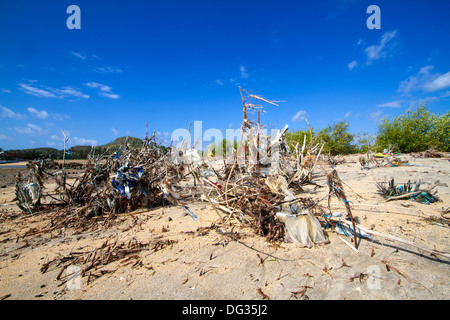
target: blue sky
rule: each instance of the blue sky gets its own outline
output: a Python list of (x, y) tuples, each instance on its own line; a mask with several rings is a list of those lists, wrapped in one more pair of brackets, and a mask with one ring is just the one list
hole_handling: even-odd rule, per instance
[[(272, 128), (281, 128), (287, 123), (291, 130), (305, 127), (304, 114), (315, 129), (344, 119), (350, 123), (350, 131), (376, 133), (378, 119), (384, 116), (396, 116), (424, 101), (433, 112), (444, 113), (449, 110), (450, 94), (450, 18), (450, 1), (423, 1), (338, 0), (308, 1), (151, 1), (26, 1), (16, 0), (0, 2), (0, 147), (4, 149), (43, 147), (62, 148), (61, 128), (69, 134), (69, 145), (102, 145), (124, 135), (144, 137), (145, 123), (163, 139), (168, 140), (175, 129), (186, 128), (190, 122), (201, 121), (203, 129), (216, 128), (224, 132), (228, 128), (238, 129), (242, 120), (242, 105), (238, 86), (268, 99), (281, 100), (278, 106), (267, 106), (261, 120)], [(68, 5), (77, 4), (81, 10), (81, 29), (69, 30), (66, 25)], [(377, 5), (381, 10), (381, 29), (367, 29), (366, 22), (370, 15), (365, 11), (369, 5)]]

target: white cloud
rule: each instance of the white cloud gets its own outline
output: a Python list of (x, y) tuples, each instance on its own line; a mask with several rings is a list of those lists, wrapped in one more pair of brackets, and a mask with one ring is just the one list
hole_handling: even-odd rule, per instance
[(422, 67), (417, 74), (418, 75), (408, 77), (406, 80), (401, 81), (399, 87), (398, 91), (405, 93), (409, 93), (412, 91), (417, 91), (419, 90), (427, 92), (432, 92), (441, 90), (446, 89), (450, 87), (450, 71), (442, 75), (438, 72), (434, 73), (430, 72), (435, 68), (431, 65), (427, 65), (429, 66)]
[(45, 143), (49, 146), (54, 146), (57, 144), (53, 141), (48, 141)]
[(48, 117), (48, 112), (44, 110), (40, 111), (37, 110), (31, 107), (27, 108), (28, 112), (38, 118), (43, 119), (49, 118)]
[(2, 88), (0, 91), (3, 93), (9, 93), (12, 91), (10, 89), (6, 89)]
[(98, 89), (100, 90), (99, 95), (102, 96), (113, 99), (118, 99), (120, 96), (112, 92), (112, 88), (106, 85), (100, 83), (94, 82), (87, 82), (89, 83), (84, 83), (84, 85), (91, 88)]
[(34, 87), (23, 83), (20, 83), (19, 86), (23, 91), (29, 94), (40, 97), (52, 97), (56, 98), (57, 96), (51, 92), (49, 91), (37, 88)]
[(448, 88), (450, 87), (450, 72), (448, 72), (444, 74), (439, 76), (435, 79), (430, 82), (424, 84), (424, 90), (428, 92), (432, 92)]
[(357, 64), (357, 61), (353, 60), (352, 62), (348, 63), (348, 65), (347, 65), (350, 71), (357, 66), (358, 62)]
[(393, 108), (397, 108), (401, 107), (401, 102), (402, 104), (403, 100), (397, 100), (395, 101), (389, 102), (382, 104), (376, 105), (379, 107)]
[(42, 128), (38, 126), (31, 123), (29, 123), (25, 126), (27, 127), (16, 127), (15, 130), (20, 133), (22, 134), (26, 134), (33, 135), (38, 134), (42, 132)]
[(99, 95), (102, 96), (113, 99), (118, 99), (120, 96), (116, 94), (107, 92), (99, 92)]
[(379, 43), (376, 45), (372, 45), (366, 48), (365, 52), (367, 56), (367, 64), (371, 64), (374, 61), (387, 56), (388, 52), (391, 48), (390, 44), (397, 34), (397, 30), (395, 30), (390, 32), (386, 32), (380, 39)]
[(50, 138), (53, 140), (59, 140), (63, 141), (64, 139), (62, 136), (60, 137), (56, 135), (52, 135)]
[(300, 120), (304, 118), (306, 115), (307, 114), (305, 110), (300, 110), (292, 117), (291, 121), (295, 122)]
[(97, 141), (93, 139), (89, 139), (74, 137), (75, 138), (71, 138), (71, 141), (74, 146), (78, 145), (82, 145), (95, 146), (97, 145)]
[(349, 118), (351, 116), (352, 112), (348, 111), (350, 112), (346, 112), (344, 116), (344, 118)]
[(98, 67), (93, 70), (99, 73), (123, 73), (123, 69), (122, 69), (118, 67), (108, 66), (104, 66), (102, 67)]
[(3, 118), (9, 118), (17, 120), (20, 120), (26, 118), (26, 115), (21, 114), (13, 111), (8, 108), (4, 107), (5, 106), (0, 106), (1, 116)]
[(70, 117), (70, 116), (65, 114), (51, 113), (52, 118), (55, 120), (59, 121), (63, 121), (65, 119), (69, 119)]
[(71, 50), (71, 54), (76, 57), (82, 60), (85, 60), (87, 56), (86, 54), (76, 52), (72, 51)]
[(240, 77), (245, 79), (248, 78), (248, 73), (245, 67), (246, 66), (241, 65), (239, 69), (240, 71)]
[(119, 133), (117, 129), (113, 128), (111, 129), (114, 135), (118, 135), (118, 133)]
[(64, 87), (61, 89), (54, 89), (54, 90), (61, 98), (70, 96), (86, 98), (86, 100), (90, 96), (83, 93), (77, 89), (72, 87)]
[[(57, 89), (49, 87), (45, 87), (45, 89), (39, 88), (28, 84), (20, 83), (19, 86), (24, 92), (35, 96), (42, 97), (62, 98), (74, 96), (75, 97), (89, 98), (89, 96), (83, 93), (77, 89), (72, 87), (67, 86), (60, 89)], [(32, 81), (35, 82), (37, 81)]]
[(98, 88), (103, 91), (109, 91), (112, 89), (108, 86), (104, 85), (100, 83), (92, 82), (87, 82), (89, 83), (84, 83), (84, 85), (89, 87), (92, 88)]
[(0, 141), (12, 141), (13, 139), (3, 134), (0, 134)]
[(223, 86), (223, 82), (219, 79), (218, 79), (214, 81), (215, 83), (221, 86)]

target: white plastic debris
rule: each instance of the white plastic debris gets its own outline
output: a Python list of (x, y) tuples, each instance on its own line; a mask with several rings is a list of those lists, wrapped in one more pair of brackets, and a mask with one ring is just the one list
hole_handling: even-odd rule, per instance
[(39, 196), (39, 189), (38, 185), (34, 182), (26, 185), (25, 187), (28, 192), (28, 194), (31, 198), (33, 202), (37, 200)]
[(300, 246), (311, 248), (315, 244), (319, 244), (327, 242), (327, 239), (324, 234), (321, 226), (319, 222), (315, 216), (308, 211), (310, 210), (305, 210), (299, 214), (289, 214), (285, 212), (280, 212), (276, 214), (276, 215), (280, 221), (284, 222), (285, 226), (286, 237), (286, 241), (292, 242)]

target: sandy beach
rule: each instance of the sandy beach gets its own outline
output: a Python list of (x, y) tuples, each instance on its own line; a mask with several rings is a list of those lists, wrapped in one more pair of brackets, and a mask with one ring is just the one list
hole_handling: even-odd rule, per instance
[[(450, 298), (449, 260), (430, 255), (410, 246), (378, 237), (360, 240), (357, 253), (339, 238), (351, 243), (352, 238), (324, 229), (330, 243), (307, 249), (282, 241), (269, 243), (250, 228), (231, 220), (227, 225), (220, 225), (217, 215), (208, 202), (191, 204), (190, 208), (198, 218), (194, 220), (179, 207), (167, 206), (149, 210), (141, 210), (121, 215), (106, 229), (99, 220), (96, 230), (74, 234), (70, 228), (45, 232), (49, 228), (48, 213), (27, 214), (21, 213), (15, 203), (12, 179), (16, 169), (0, 169), (1, 178), (0, 201), (0, 298), (5, 299), (121, 299), (170, 299), (193, 300), (263, 299), (280, 300), (311, 299), (317, 300), (390, 299), (446, 300)], [(362, 171), (357, 155), (345, 156), (346, 162), (335, 167), (342, 181), (354, 215), (359, 225), (444, 252), (449, 253), (449, 227), (428, 218), (440, 216), (441, 210), (450, 206), (450, 163), (448, 159), (407, 157), (409, 164), (396, 167), (380, 167)], [(126, 243), (132, 240), (143, 244), (144, 249), (130, 257), (112, 262), (95, 270), (96, 277), (85, 276), (67, 280), (67, 271), (48, 261), (77, 252), (91, 252), (109, 239), (114, 239), (120, 243)], [(385, 181), (394, 177), (399, 184), (420, 179), (430, 185), (439, 180), (436, 190), (440, 201), (426, 205), (406, 199), (387, 202), (378, 194), (375, 182)], [(312, 179), (319, 186), (305, 185), (305, 194), (319, 200), (328, 194), (325, 175), (318, 169)], [(333, 211), (345, 213), (344, 203), (333, 197), (330, 204)], [(157, 251), (154, 243), (160, 243)], [(75, 264), (71, 270), (81, 267)], [(49, 267), (43, 272), (43, 266)]]

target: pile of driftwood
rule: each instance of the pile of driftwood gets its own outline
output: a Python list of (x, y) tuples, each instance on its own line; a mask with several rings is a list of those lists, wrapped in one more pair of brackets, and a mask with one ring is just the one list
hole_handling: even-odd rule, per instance
[[(113, 154), (97, 154), (92, 150), (80, 174), (76, 178), (68, 176), (64, 165), (60, 168), (50, 160), (36, 160), (28, 164), (29, 174), (17, 176), (16, 191), (18, 206), (27, 213), (45, 212), (49, 215), (48, 231), (71, 228), (78, 232), (101, 226), (109, 226), (118, 216), (141, 208), (148, 209), (168, 204), (180, 207), (193, 219), (198, 218), (189, 205), (200, 201), (209, 203), (220, 221), (217, 225), (225, 227), (230, 224), (248, 225), (259, 235), (270, 241), (287, 240), (306, 247), (328, 242), (318, 218), (323, 217), (326, 223), (348, 224), (356, 250), (358, 228), (355, 224), (349, 202), (343, 189), (343, 183), (334, 169), (331, 173), (326, 172), (319, 160), (324, 145), (323, 141), (315, 141), (310, 128), (311, 138), (309, 143), (297, 144), (290, 150), (285, 141), (286, 126), (275, 135), (266, 134), (260, 121), (263, 103), (277, 106), (276, 101), (271, 101), (245, 91), (240, 88), (243, 107), (243, 120), (240, 130), (241, 135), (236, 147), (227, 148), (226, 159), (213, 159), (183, 142), (177, 147), (170, 147), (163, 153), (155, 134), (144, 139), (142, 147), (131, 147), (125, 143)], [(313, 172), (320, 167), (325, 173), (329, 189), (328, 198), (335, 196), (344, 203), (347, 213), (347, 219), (337, 218), (333, 215), (328, 201), (328, 215), (320, 204), (303, 192), (305, 184), (313, 184)], [(83, 259), (83, 263), (90, 262), (92, 266), (110, 261), (106, 258), (96, 259), (73, 254), (65, 260)], [(390, 192), (391, 188), (380, 185), (380, 190)], [(257, 121), (253, 121), (250, 116), (257, 111)], [(126, 250), (143, 249), (128, 246)], [(377, 158), (368, 156), (368, 160)], [(111, 250), (119, 248), (115, 245)]]
[[(240, 140), (236, 149), (232, 150), (223, 161), (223, 167), (217, 167), (218, 160), (210, 161), (200, 152), (183, 143), (178, 148), (172, 147), (163, 152), (154, 134), (145, 140), (140, 149), (124, 145), (111, 155), (95, 154), (95, 148), (91, 151), (81, 173), (75, 178), (68, 177), (64, 164), (60, 167), (51, 160), (35, 160), (28, 164), (28, 175), (18, 176), (16, 185), (17, 203), (21, 209), (32, 214), (47, 210), (50, 218), (49, 229), (72, 228), (80, 232), (97, 225), (99, 220), (110, 222), (117, 216), (141, 208), (152, 208), (169, 203), (181, 207), (195, 220), (196, 216), (189, 208), (190, 202), (207, 201), (212, 205), (222, 223), (233, 221), (240, 224), (252, 226), (256, 233), (272, 241), (282, 239), (284, 235), (284, 224), (275, 217), (287, 204), (294, 215), (309, 208), (312, 214), (322, 214), (310, 197), (296, 197), (302, 190), (302, 185), (312, 181), (312, 173), (316, 167), (324, 143), (312, 140), (309, 144), (297, 145), (291, 152), (285, 142), (286, 126), (274, 136), (266, 135), (260, 122), (262, 107), (258, 104), (265, 103), (277, 106), (276, 101), (270, 101), (245, 91), (245, 98), (241, 88), (243, 107), (243, 120)], [(251, 115), (258, 111), (258, 121), (252, 121)]]
[(60, 171), (59, 166), (51, 159), (29, 161), (28, 166), (28, 175), (19, 174), (16, 178), (16, 197), (18, 206), (23, 210), (32, 214), (42, 211), (48, 211), (52, 228), (65, 227), (71, 227), (80, 231), (90, 228), (100, 218), (107, 220), (113, 218), (118, 214), (129, 212), (142, 207), (150, 208), (162, 204), (165, 196), (157, 184), (163, 180), (171, 169), (164, 165), (164, 157), (153, 136), (145, 141), (141, 149), (134, 149), (126, 146), (119, 148), (120, 151), (108, 156), (102, 155), (95, 155), (95, 149), (92, 150), (81, 172), (78, 177), (69, 179), (64, 165)]

